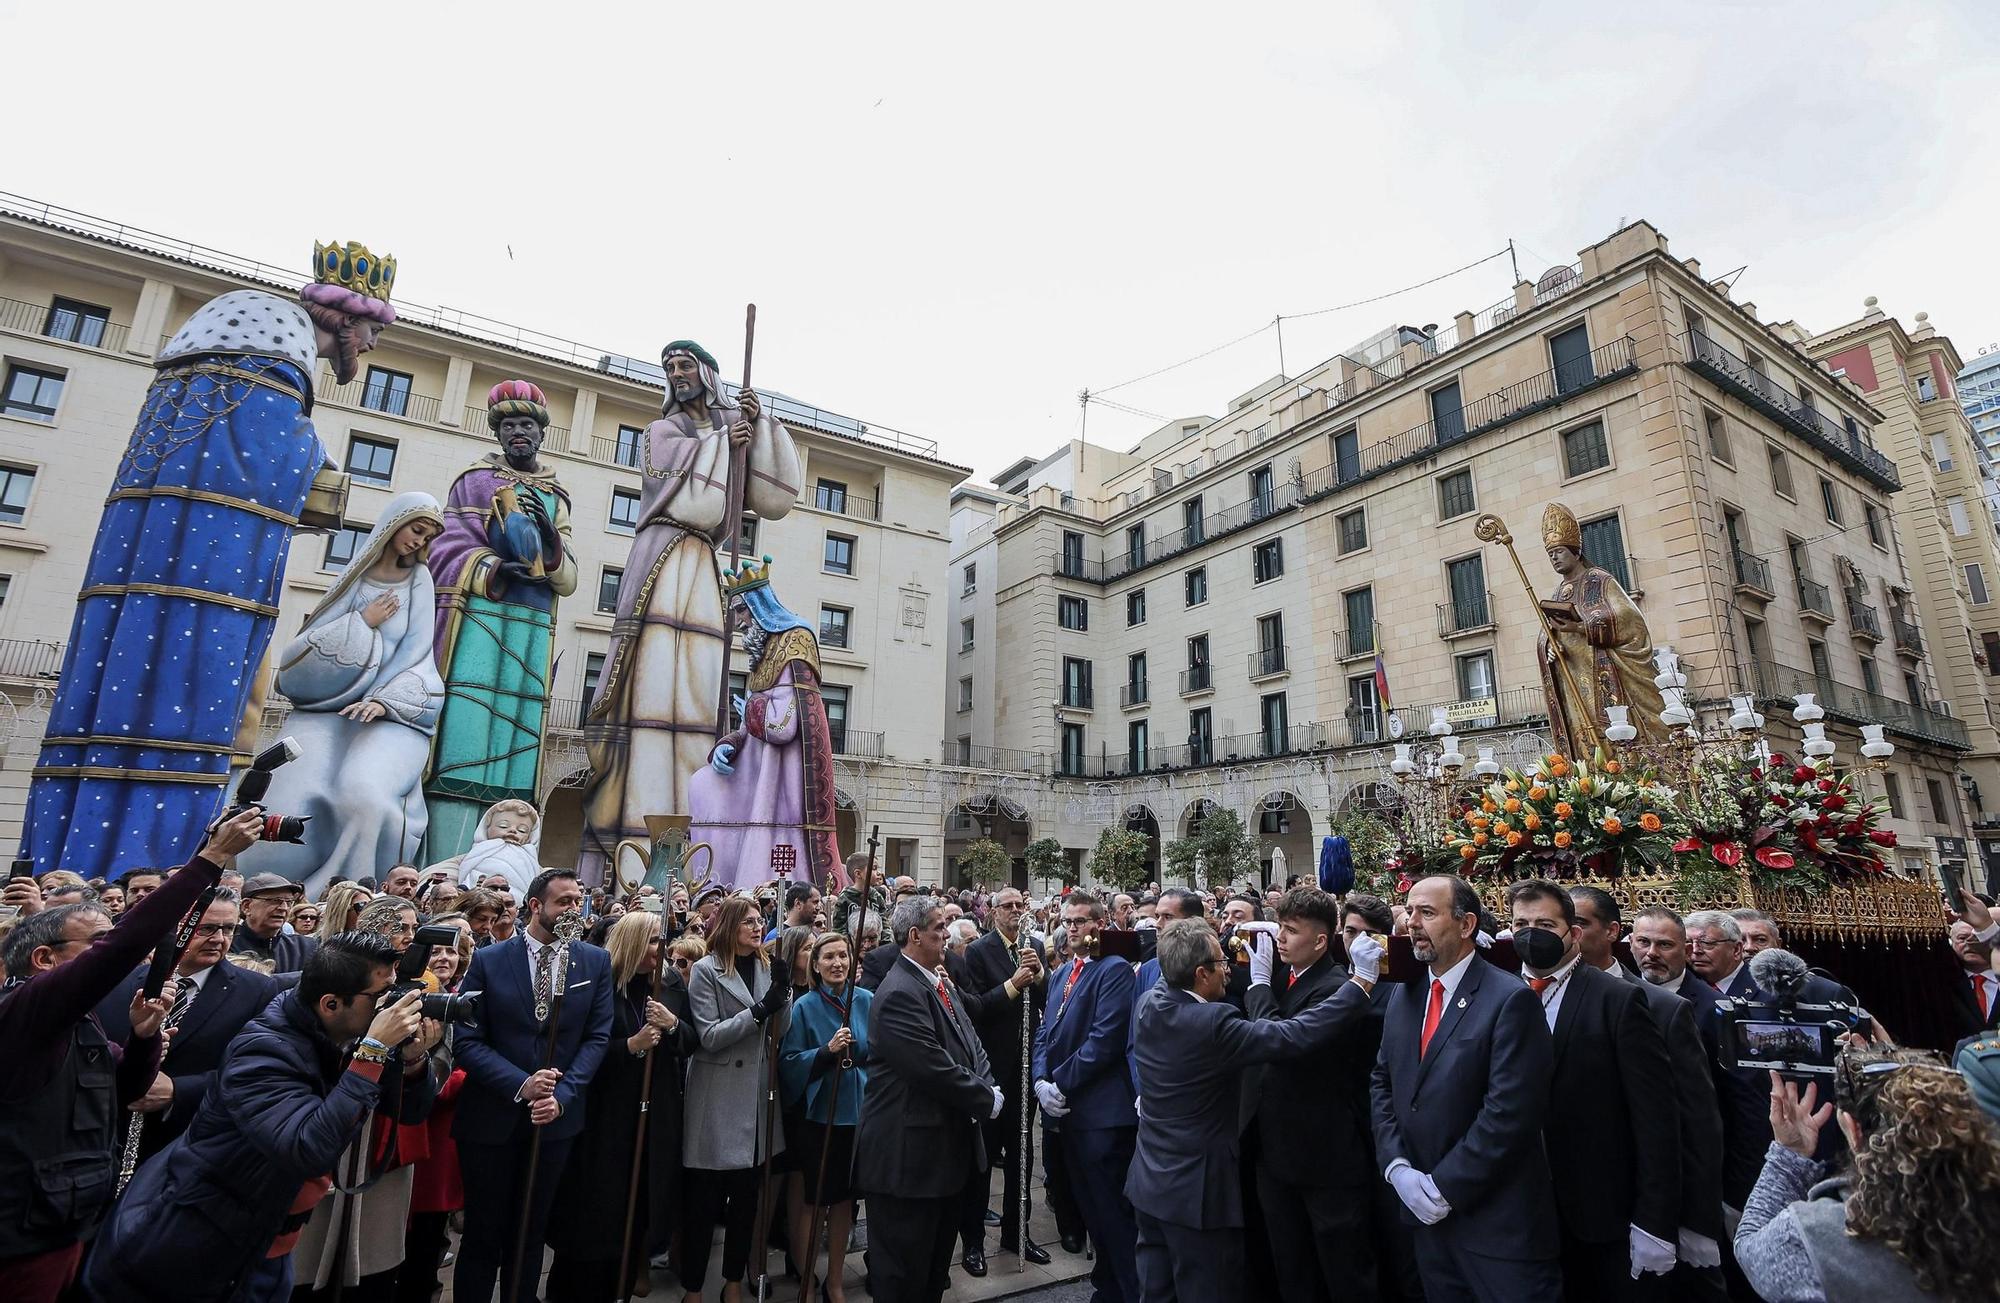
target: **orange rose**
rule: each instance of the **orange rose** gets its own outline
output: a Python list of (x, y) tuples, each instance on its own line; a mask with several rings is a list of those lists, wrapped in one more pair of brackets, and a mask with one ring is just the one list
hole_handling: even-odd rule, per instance
[(1546, 799), (1548, 792), (1546, 787), (1537, 785), (1529, 789), (1528, 795), (1531, 800), (1538, 801)]
[(1478, 855), (1478, 851), (1475, 846), (1469, 845), (1461, 846), (1461, 854), (1462, 858), (1468, 861), (1475, 859)]
[(1579, 777), (1576, 783), (1576, 789), (1579, 793), (1589, 795), (1593, 789), (1593, 785), (1588, 777)]
[(1541, 816), (1530, 810), (1524, 817), (1523, 822), (1524, 827), (1531, 831), (1538, 829), (1541, 825)]
[(1496, 820), (1492, 826), (1492, 832), (1503, 834), (1511, 830), (1511, 825), (1505, 820)]
[(1602, 822), (1602, 829), (1606, 834), (1614, 836), (1619, 835), (1623, 830), (1622, 822), (1616, 816), (1607, 816)]
[(1518, 798), (1510, 797), (1504, 803), (1504, 807), (1507, 813), (1517, 813), (1521, 810), (1522, 803)]
[(1603, 767), (1604, 771), (1614, 775), (1622, 772), (1622, 765), (1620, 761), (1613, 759), (1607, 761)]
[(1498, 808), (1497, 804), (1490, 798), (1482, 799), (1482, 809), (1488, 814), (1492, 814), (1497, 812)]
[(1510, 847), (1520, 845), (1525, 837), (1524, 833), (1517, 831), (1507, 833), (1507, 842)]
[(1505, 790), (1511, 793), (1518, 793), (1521, 789), (1521, 785), (1518, 779), (1509, 779), (1505, 785)]
[(1641, 816), (1640, 825), (1646, 832), (1659, 832), (1662, 826), (1662, 822), (1656, 814), (1648, 812)]
[(1552, 776), (1560, 778), (1568, 774), (1570, 766), (1565, 762), (1559, 760), (1550, 764), (1550, 772)]
[(1485, 846), (1490, 840), (1489, 835), (1485, 832), (1479, 832), (1472, 838), (1474, 846)]
[(1567, 818), (1573, 814), (1573, 807), (1567, 801), (1559, 801), (1555, 807), (1555, 813), (1562, 818)]
[(1559, 848), (1567, 848), (1571, 845), (1572, 837), (1568, 831), (1557, 831), (1554, 836), (1554, 844)]

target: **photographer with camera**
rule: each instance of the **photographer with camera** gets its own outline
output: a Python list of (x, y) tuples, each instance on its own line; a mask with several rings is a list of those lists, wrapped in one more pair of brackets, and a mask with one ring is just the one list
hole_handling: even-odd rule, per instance
[(117, 1122), (121, 1108), (144, 1097), (157, 1070), (161, 1047), (158, 1033), (177, 991), (163, 988), (153, 999), (135, 991), (128, 1010), (131, 1033), (121, 1051), (109, 1042), (91, 1011), (171, 931), (235, 856), (259, 838), (262, 814), (250, 812), (217, 826), (202, 849), (162, 887), (125, 912), (116, 925), (95, 906), (79, 905), (43, 910), (24, 917), (7, 937), (4, 958), (9, 980), (0, 993), (0, 1104), (9, 1122), (0, 1132), (0, 1297), (15, 1303), (56, 1300), (74, 1277), (84, 1241), (114, 1196)]
[(333, 1184), (337, 1162), (374, 1112), (397, 1106), (398, 1094), (387, 1085), (400, 1078), (400, 1121), (419, 1121), (431, 1103), (433, 1087), (424, 1056), (399, 1052), (422, 1032), (422, 994), (414, 990), (390, 1001), (397, 953), (382, 935), (352, 933), (328, 937), (308, 961), (296, 988), (281, 995), (237, 1037), (216, 1084), (186, 1132), (139, 1170), (93, 1247), (83, 1281), (93, 1303), (220, 1303), (225, 1300), (282, 1300), (290, 1294), (290, 1251), (311, 1210)]

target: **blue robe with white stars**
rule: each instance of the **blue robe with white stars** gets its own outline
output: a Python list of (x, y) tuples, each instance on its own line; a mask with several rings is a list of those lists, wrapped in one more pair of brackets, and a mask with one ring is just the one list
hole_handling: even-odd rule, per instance
[(40, 873), (59, 868), (112, 878), (133, 867), (171, 867), (187, 861), (221, 805), (236, 736), (273, 632), (290, 538), (317, 469), (328, 459), (310, 421), (311, 376), (291, 358), (221, 353), (164, 361), (148, 394), (101, 516), (33, 781), (22, 847)]

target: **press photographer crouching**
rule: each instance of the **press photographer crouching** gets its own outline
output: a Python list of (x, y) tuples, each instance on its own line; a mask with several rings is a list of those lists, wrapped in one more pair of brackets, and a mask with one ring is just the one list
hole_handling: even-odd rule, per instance
[[(296, 988), (281, 995), (239, 1035), (215, 1085), (185, 1133), (141, 1168), (94, 1244), (84, 1278), (87, 1296), (97, 1303), (268, 1303), (290, 1294), (290, 1252), (312, 1209), (328, 1193), (337, 1161), (376, 1111), (393, 1105), (396, 1092), (384, 1090), (400, 1054), (422, 1033), (421, 993), (413, 990), (382, 1006), (395, 981), (396, 949), (385, 935), (355, 932), (328, 937), (308, 960)], [(401, 1065), (399, 1122), (419, 1122), (431, 1103), (434, 1088), (421, 1051)]]
[(131, 1032), (121, 1049), (108, 1041), (91, 1012), (172, 930), (229, 863), (260, 836), (262, 815), (251, 811), (216, 827), (205, 847), (161, 887), (127, 910), (116, 924), (95, 905), (75, 905), (46, 910), (24, 917), (7, 937), (4, 960), (9, 981), (0, 992), (0, 1104), (9, 1124), (0, 1130), (0, 1298), (13, 1303), (51, 1302), (69, 1288), (85, 1239), (112, 1201), (117, 1171), (117, 1136), (123, 1108), (145, 1096), (159, 1065), (161, 1028), (177, 990), (170, 982), (153, 1000), (136, 991), (128, 1010)]
[[(2000, 1276), (2000, 1245), (1990, 1233), (1989, 1212), (2000, 1200), (2000, 1141), (1960, 1075), (1923, 1053), (1856, 1045), (1840, 1052), (1831, 1075), (1833, 1102), (1815, 1109), (1820, 1083), (1799, 1087), (1771, 1072), (1772, 1143), (1735, 1235), (1735, 1254), (1745, 1277), (1762, 1298), (1787, 1303), (1925, 1298), (1957, 1300), (1991, 1299)], [(1852, 1147), (1851, 1166), (1835, 1173), (1812, 1157), (1837, 1107), (1838, 1127)]]

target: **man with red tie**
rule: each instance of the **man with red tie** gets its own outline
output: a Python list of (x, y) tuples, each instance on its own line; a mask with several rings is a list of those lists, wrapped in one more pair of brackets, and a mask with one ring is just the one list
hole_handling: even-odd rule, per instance
[(2000, 1017), (2000, 974), (1995, 971), (1992, 945), (1981, 940), (1973, 924), (1961, 918), (1950, 924), (1949, 943), (1965, 975), (1966, 983), (1959, 1002), (1965, 1012), (1960, 1035), (1970, 1035), (1995, 1027)]
[(1541, 1139), (1553, 1071), (1552, 1039), (1538, 997), (1521, 982), (1487, 964), (1477, 953), (1478, 897), (1468, 882), (1440, 874), (1417, 881), (1407, 898), (1413, 956), (1428, 967), (1425, 982), (1407, 984), (1392, 997), (1372, 1081), (1373, 1126), (1381, 1171), (1415, 1222), (1418, 1265), (1428, 1303), (1513, 1303), (1516, 1299), (1560, 1299), (1559, 1241), (1551, 1174)]

